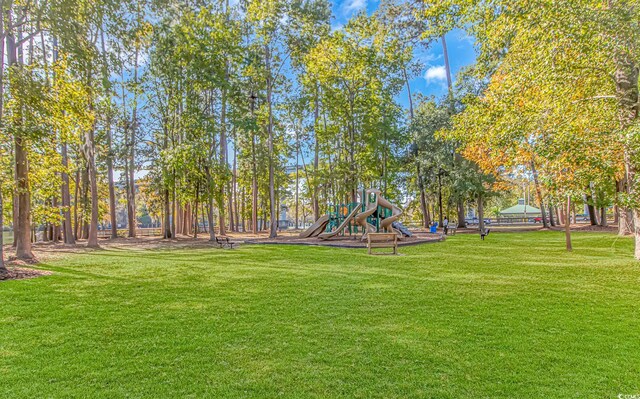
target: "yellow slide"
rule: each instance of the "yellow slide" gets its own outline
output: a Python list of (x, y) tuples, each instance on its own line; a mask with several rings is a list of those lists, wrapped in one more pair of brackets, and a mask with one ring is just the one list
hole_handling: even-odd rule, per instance
[(329, 232), (321, 234), (317, 237), (324, 240), (329, 239), (337, 235), (341, 232), (347, 227), (349, 223), (355, 216), (359, 211), (360, 207), (360, 204), (357, 204), (354, 208), (353, 210), (345, 219), (336, 230)]
[(300, 237), (302, 238), (315, 237), (322, 233), (326, 227), (329, 221), (329, 215), (324, 215), (314, 222), (308, 229), (301, 233), (300, 232)]

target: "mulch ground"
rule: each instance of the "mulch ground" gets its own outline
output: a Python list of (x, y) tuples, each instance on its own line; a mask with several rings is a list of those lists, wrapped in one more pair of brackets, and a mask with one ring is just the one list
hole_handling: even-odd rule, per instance
[[(75, 245), (67, 245), (60, 243), (34, 243), (33, 250), (37, 260), (28, 263), (10, 258), (6, 264), (10, 272), (6, 277), (0, 276), (0, 280), (32, 278), (49, 274), (49, 272), (27, 268), (30, 265), (57, 259), (71, 253), (88, 253), (96, 250), (86, 247), (86, 241), (81, 240)], [(158, 236), (147, 237), (108, 239), (100, 239), (100, 246), (104, 249), (129, 250), (151, 250), (201, 248), (217, 248), (216, 243), (208, 240), (208, 234), (202, 232), (197, 239), (187, 236), (181, 236), (167, 241)], [(300, 239), (300, 231), (289, 230), (278, 233), (277, 239), (268, 239), (268, 232), (262, 232), (257, 234), (247, 233), (231, 233), (227, 234), (233, 242), (239, 245), (246, 244), (281, 244), (304, 245), (318, 245), (336, 247), (359, 248), (366, 247), (366, 243), (359, 240), (354, 237), (338, 237), (325, 241), (315, 238)], [(440, 234), (430, 234), (423, 229), (417, 230), (413, 229), (414, 237), (406, 238), (399, 242), (399, 246), (412, 245), (433, 242), (439, 242), (445, 238)], [(542, 225), (486, 225), (493, 232), (521, 232), (542, 230)], [(617, 227), (613, 225), (607, 227), (579, 224), (570, 226), (572, 231), (596, 232), (617, 232)], [(478, 228), (457, 229), (457, 234), (478, 234)], [(6, 256), (14, 250), (7, 244), (4, 248)], [(563, 230), (562, 226), (550, 228), (554, 230)]]
[[(262, 238), (249, 240), (245, 240), (245, 244), (278, 244), (301, 245), (328, 246), (332, 247), (355, 248), (367, 248), (367, 242), (359, 240), (359, 236), (348, 236), (337, 237), (327, 240), (322, 240), (318, 238), (301, 238), (296, 235), (290, 235), (286, 236), (280, 236), (274, 239), (268, 238)], [(443, 240), (442, 234), (418, 233), (414, 232), (412, 237), (406, 237), (398, 241), (398, 246), (414, 245), (433, 242), (438, 242)]]
[(10, 280), (29, 279), (52, 274), (52, 271), (39, 270), (27, 268), (7, 265), (8, 273), (0, 273), (0, 280)]
[(591, 232), (614, 232), (614, 233), (618, 231), (618, 226), (616, 225), (602, 226), (597, 225), (593, 226), (589, 225), (572, 225), (571, 228), (572, 231)]

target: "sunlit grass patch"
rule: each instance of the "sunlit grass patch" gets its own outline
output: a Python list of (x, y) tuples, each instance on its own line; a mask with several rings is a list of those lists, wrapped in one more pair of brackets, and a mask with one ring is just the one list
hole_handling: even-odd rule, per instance
[(457, 235), (442, 243), (400, 248), (400, 257), (375, 257), (366, 255), (366, 250), (277, 245), (244, 246), (237, 250), (196, 249), (132, 251), (110, 250), (74, 255), (40, 266), (56, 273), (39, 279), (0, 283), (4, 306), (0, 319), (0, 396), (8, 398), (55, 397), (413, 397), (615, 397), (620, 393), (640, 393), (640, 267), (632, 257), (632, 241), (607, 234), (574, 234), (575, 252), (564, 252), (562, 232), (492, 234), (485, 242), (474, 235)]

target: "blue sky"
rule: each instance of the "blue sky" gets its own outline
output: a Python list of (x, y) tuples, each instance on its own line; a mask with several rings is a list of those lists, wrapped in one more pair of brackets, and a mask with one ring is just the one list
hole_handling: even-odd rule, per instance
[[(412, 79), (410, 83), (412, 94), (421, 93), (425, 95), (433, 95), (439, 98), (446, 94), (447, 87), (442, 46), (440, 40), (432, 43), (428, 49), (416, 51), (416, 56), (424, 65), (423, 69), (420, 74)], [(447, 46), (454, 84), (456, 75), (460, 69), (475, 62), (474, 40), (461, 30), (455, 30), (446, 35)], [(351, 16), (364, 9), (370, 14), (376, 10), (379, 4), (379, 0), (333, 0), (333, 18), (332, 25), (336, 28), (344, 25)], [(406, 89), (399, 96), (398, 100), (403, 107), (408, 105)]]

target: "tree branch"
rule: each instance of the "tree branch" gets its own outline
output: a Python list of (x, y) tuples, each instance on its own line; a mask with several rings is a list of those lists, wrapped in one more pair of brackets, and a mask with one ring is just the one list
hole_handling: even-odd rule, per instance
[(16, 42), (16, 47), (19, 47), (28, 41), (34, 38), (39, 34), (40, 34), (41, 30), (37, 30), (20, 40)]

